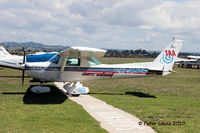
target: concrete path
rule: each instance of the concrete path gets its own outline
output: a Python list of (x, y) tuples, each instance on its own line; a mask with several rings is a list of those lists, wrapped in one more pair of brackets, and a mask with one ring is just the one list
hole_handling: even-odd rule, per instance
[[(144, 127), (144, 122), (143, 122), (134, 116), (121, 110), (110, 105), (100, 100), (88, 95), (81, 95), (78, 97), (69, 97), (69, 99), (79, 104), (94, 118), (98, 121), (100, 122), (101, 127), (111, 133), (155, 133), (155, 132), (151, 127), (145, 126)], [(66, 91), (63, 87), (64, 84), (62, 83), (56, 82), (57, 87), (63, 91), (66, 92)], [(141, 125), (138, 124), (140, 123)]]

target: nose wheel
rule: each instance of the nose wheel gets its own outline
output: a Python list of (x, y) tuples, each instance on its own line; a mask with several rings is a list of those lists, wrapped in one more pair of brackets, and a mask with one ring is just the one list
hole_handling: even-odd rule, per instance
[(75, 96), (84, 95), (89, 93), (89, 88), (87, 87), (85, 87), (78, 81), (74, 83), (70, 83), (66, 84), (63, 86), (66, 91), (67, 89), (67, 93), (71, 96)]

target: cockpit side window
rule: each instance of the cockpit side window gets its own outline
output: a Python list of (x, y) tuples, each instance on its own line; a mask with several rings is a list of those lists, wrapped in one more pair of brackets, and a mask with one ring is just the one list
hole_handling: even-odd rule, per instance
[(91, 57), (87, 59), (89, 64), (92, 66), (97, 65), (103, 64), (95, 58), (93, 57)]
[(80, 59), (78, 58), (68, 58), (66, 64), (66, 66), (80, 66)]

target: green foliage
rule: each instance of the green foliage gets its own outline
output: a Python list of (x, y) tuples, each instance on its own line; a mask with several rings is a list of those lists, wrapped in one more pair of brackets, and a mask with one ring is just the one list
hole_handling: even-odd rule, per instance
[(138, 49), (136, 50), (132, 51), (134, 50), (107, 50), (106, 55), (105, 53), (105, 57), (127, 57), (125, 58), (129, 57), (127, 58), (134, 57), (155, 57), (160, 53), (155, 52), (153, 53), (145, 51), (147, 50), (142, 49)]

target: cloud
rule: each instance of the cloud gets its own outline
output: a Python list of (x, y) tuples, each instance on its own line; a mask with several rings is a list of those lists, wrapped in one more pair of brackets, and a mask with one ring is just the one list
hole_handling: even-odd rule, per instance
[(103, 13), (102, 16), (105, 21), (106, 22), (111, 25), (117, 25), (134, 26), (140, 26), (145, 23), (143, 21), (143, 20), (140, 15), (142, 11), (155, 6), (159, 3), (160, 3), (160, 0), (147, 0), (149, 1), (141, 0), (125, 0), (121, 1), (118, 1), (111, 6), (111, 7), (104, 9), (102, 13)]
[[(36, 0), (32, 1), (26, 0), (20, 0), (16, 2), (3, 0), (0, 3), (0, 41), (34, 41), (49, 44), (81, 45), (93, 47), (118, 48), (129, 48), (136, 49), (141, 46), (145, 49), (160, 50), (170, 41), (173, 36), (187, 40), (186, 42), (193, 46), (189, 50), (200, 51), (199, 41), (200, 17), (200, 2), (195, 0), (187, 1), (150, 0), (91, 0), (67, 0), (69, 1), (61, 0)], [(188, 47), (184, 46), (184, 51), (187, 51)]]

